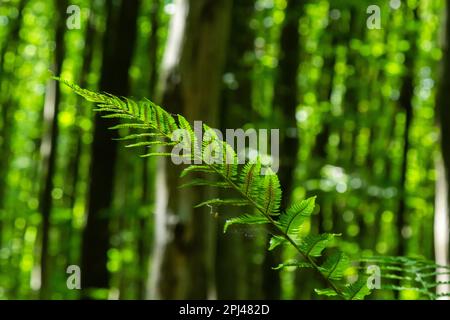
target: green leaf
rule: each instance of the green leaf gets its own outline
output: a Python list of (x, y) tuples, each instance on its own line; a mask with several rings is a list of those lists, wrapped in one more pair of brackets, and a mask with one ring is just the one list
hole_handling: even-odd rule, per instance
[(293, 205), (287, 209), (285, 213), (281, 214), (279, 221), (279, 225), (282, 227), (285, 233), (297, 232), (302, 225), (311, 215), (314, 209), (315, 205), (315, 201), (316, 197), (312, 197), (307, 199)]
[(109, 128), (110, 130), (127, 129), (149, 129), (151, 128), (149, 125), (145, 124), (125, 123), (127, 124), (120, 124)]
[(196, 172), (202, 172), (211, 173), (215, 173), (215, 171), (209, 167), (204, 165), (192, 165), (187, 167), (181, 172), (180, 177), (182, 178), (189, 174), (189, 173)]
[(128, 148), (141, 147), (162, 146), (171, 146), (174, 144), (170, 142), (160, 141), (143, 141), (145, 142), (140, 142), (132, 144), (127, 145), (124, 147)]
[(111, 113), (113, 114), (102, 115), (102, 118), (108, 119), (117, 118), (131, 120), (135, 120), (135, 117), (131, 115), (122, 113)]
[(309, 235), (302, 239), (299, 245), (299, 247), (305, 255), (313, 257), (317, 257), (321, 256), (322, 251), (326, 248), (330, 241), (332, 241), (338, 234), (323, 233), (325, 234), (313, 235)]
[(108, 112), (122, 114), (126, 115), (126, 113), (125, 112), (121, 110), (116, 108), (117, 107), (106, 105), (98, 105), (98, 108), (94, 108), (93, 111), (98, 112)]
[(172, 153), (167, 153), (155, 152), (153, 153), (148, 153), (140, 156), (141, 158), (156, 157), (171, 157), (172, 155)]
[(231, 187), (228, 183), (224, 182), (215, 181), (200, 179), (193, 179), (192, 181), (185, 183), (178, 187), (181, 188), (197, 186), (205, 186), (223, 188), (231, 188)]
[(278, 176), (270, 172), (270, 169), (268, 169), (268, 173), (264, 176), (263, 186), (258, 199), (264, 212), (264, 214), (269, 215), (276, 215), (279, 213), (279, 209), (281, 200), (281, 189), (279, 181)]
[(274, 236), (272, 237), (271, 237), (269, 246), (268, 250), (271, 251), (273, 250), (280, 245), (284, 244), (288, 242), (284, 237), (280, 236)]
[(264, 216), (248, 215), (243, 215), (235, 218), (227, 219), (224, 226), (224, 232), (225, 234), (230, 225), (238, 224), (266, 224), (271, 222)]
[(295, 267), (299, 269), (308, 268), (313, 268), (313, 265), (308, 262), (299, 262), (295, 260), (291, 260), (280, 264), (276, 267), (272, 268), (274, 270), (278, 270), (283, 269), (289, 267)]
[(133, 134), (127, 135), (123, 137), (114, 140), (122, 141), (133, 140), (137, 139), (150, 138), (157, 138), (162, 137), (161, 134), (157, 133), (141, 133), (137, 134)]
[(258, 181), (260, 179), (260, 175), (261, 165), (258, 158), (257, 162), (253, 163), (249, 162), (245, 164), (242, 170), (240, 178), (241, 182), (240, 188), (243, 193), (247, 196), (251, 196), (257, 193)]
[(206, 201), (205, 201), (195, 206), (195, 208), (211, 205), (218, 206), (226, 205), (235, 206), (246, 206), (250, 204), (247, 200), (237, 199), (211, 199)]
[(319, 295), (330, 297), (336, 296), (338, 295), (336, 291), (332, 289), (328, 288), (324, 288), (326, 289), (314, 289), (315, 292)]
[(238, 170), (238, 159), (237, 155), (230, 145), (222, 141), (221, 143), (222, 145), (222, 156), (223, 156), (222, 160), (223, 164), (221, 166), (221, 171), (223, 175), (227, 178), (231, 180), (234, 180), (237, 174)]
[(346, 285), (343, 291), (344, 296), (349, 300), (362, 300), (368, 295), (372, 292), (371, 291), (367, 284), (367, 277), (360, 275), (355, 283), (350, 284)]
[(320, 268), (321, 272), (329, 279), (334, 280), (341, 280), (345, 271), (349, 266), (349, 259), (343, 252), (339, 251), (331, 255), (327, 259), (324, 263)]

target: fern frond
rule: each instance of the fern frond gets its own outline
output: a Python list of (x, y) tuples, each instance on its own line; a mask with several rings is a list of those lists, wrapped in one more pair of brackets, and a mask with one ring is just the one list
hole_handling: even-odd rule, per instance
[(202, 172), (211, 173), (215, 173), (215, 171), (209, 167), (208, 166), (200, 165), (192, 165), (187, 167), (181, 172), (180, 177), (182, 178), (189, 174), (189, 173), (196, 172)]
[(367, 277), (364, 277), (360, 275), (357, 280), (357, 281), (351, 284), (347, 284), (344, 288), (343, 293), (345, 297), (349, 300), (363, 300), (366, 296), (370, 294), (371, 290), (367, 284)]
[(149, 153), (141, 155), (140, 156), (141, 158), (158, 157), (172, 157), (173, 155), (172, 153), (156, 152), (152, 152), (154, 153)]
[(110, 130), (127, 129), (137, 129), (146, 130), (151, 129), (151, 126), (150, 126), (146, 124), (127, 123), (126, 123), (122, 124), (119, 124), (109, 128)]
[(146, 147), (163, 146), (172, 146), (176, 144), (172, 142), (158, 141), (143, 141), (145, 142), (140, 142), (132, 144), (126, 145), (125, 147), (127, 148), (142, 147)]
[(141, 133), (139, 134), (130, 134), (120, 138), (115, 139), (115, 140), (122, 141), (133, 140), (149, 138), (159, 138), (164, 137), (157, 133)]
[(194, 179), (189, 182), (182, 184), (179, 188), (193, 187), (196, 186), (208, 186), (220, 188), (231, 188), (231, 186), (225, 182), (215, 181), (206, 180), (202, 179)]
[(284, 237), (280, 236), (275, 236), (271, 237), (268, 250), (271, 251), (275, 249), (277, 247), (283, 244), (286, 244), (287, 242), (287, 241)]
[(274, 270), (278, 270), (283, 269), (289, 267), (294, 267), (298, 269), (311, 268), (313, 268), (313, 266), (311, 263), (305, 262), (299, 262), (295, 260), (291, 260), (280, 264), (276, 267), (272, 268)]
[(122, 113), (113, 113), (109, 114), (100, 116), (105, 119), (121, 119), (134, 120), (134, 116)]
[(326, 288), (324, 289), (314, 289), (314, 290), (318, 296), (319, 295), (330, 297), (334, 297), (338, 295), (336, 291), (330, 288)]
[(269, 224), (270, 222), (266, 217), (262, 216), (247, 215), (243, 215), (235, 218), (227, 219), (224, 225), (224, 232), (225, 234), (227, 230), (231, 225), (240, 224), (247, 224), (251, 225), (258, 224)]
[(324, 233), (324, 234), (313, 235), (309, 235), (304, 238), (300, 241), (299, 246), (300, 250), (307, 256), (313, 257), (317, 257), (321, 256), (322, 252), (333, 239), (337, 236), (339, 236), (339, 234)]
[(269, 215), (278, 215), (280, 206), (281, 198), (281, 189), (279, 181), (278, 176), (273, 173), (269, 168), (268, 172), (265, 176), (260, 193), (258, 197), (259, 202), (263, 208), (264, 214)]
[(285, 233), (290, 234), (298, 232), (300, 228), (303, 224), (311, 215), (314, 209), (315, 205), (315, 201), (316, 197), (312, 197), (295, 204), (288, 208), (285, 212), (281, 214), (278, 223)]
[(350, 261), (346, 254), (340, 251), (338, 251), (331, 255), (327, 259), (321, 267), (322, 272), (328, 279), (337, 280), (341, 280), (345, 271), (349, 267)]
[[(282, 194), (278, 176), (268, 169), (265, 175), (261, 175), (261, 163), (259, 158), (255, 161), (246, 163), (240, 171), (238, 164), (238, 158), (232, 147), (220, 139), (214, 131), (204, 124), (203, 130), (204, 136), (209, 137), (200, 143), (195, 133), (187, 120), (179, 114), (175, 117), (148, 99), (137, 102), (131, 99), (90, 91), (60, 79), (55, 78), (70, 87), (75, 93), (96, 104), (96, 111), (110, 113), (103, 117), (124, 119), (129, 121), (109, 128), (114, 130), (125, 129), (145, 130), (143, 133), (132, 133), (118, 140), (144, 139), (144, 141), (129, 144), (128, 147), (137, 147), (166, 146), (180, 145), (185, 153), (180, 155), (162, 150), (145, 154), (140, 157), (179, 157), (195, 161), (182, 172), (181, 176), (185, 176), (189, 173), (196, 172), (215, 174), (218, 180), (194, 179), (179, 187), (196, 186), (205, 186), (232, 189), (239, 195), (240, 199), (212, 199), (197, 205), (231, 205), (236, 206), (249, 205), (255, 209), (254, 213), (232, 218), (227, 220), (224, 227), (224, 233), (233, 224), (266, 224), (271, 225), (274, 235), (271, 240), (269, 251), (282, 244), (290, 244), (307, 261), (296, 264), (297, 267), (308, 267), (314, 269), (328, 284), (333, 292), (342, 298), (362, 296), (359, 292), (352, 294), (355, 286), (346, 288), (345, 293), (333, 280), (342, 278), (341, 274), (344, 264), (344, 259), (342, 255), (332, 256), (320, 267), (314, 259), (321, 256), (322, 252), (336, 235), (332, 234), (309, 235), (302, 239), (295, 234), (314, 209), (314, 198), (310, 198), (292, 206), (280, 216), (280, 206)], [(178, 130), (184, 130), (184, 134), (177, 136)], [(279, 216), (279, 220), (273, 220)]]
[(206, 201), (205, 201), (195, 206), (195, 208), (199, 208), (200, 207), (213, 205), (214, 206), (222, 206), (226, 205), (231, 206), (248, 206), (249, 202), (245, 200), (239, 199), (211, 199)]
[(252, 197), (257, 195), (259, 187), (260, 175), (261, 168), (261, 164), (258, 158), (255, 163), (249, 162), (243, 167), (240, 177), (240, 188), (245, 196)]

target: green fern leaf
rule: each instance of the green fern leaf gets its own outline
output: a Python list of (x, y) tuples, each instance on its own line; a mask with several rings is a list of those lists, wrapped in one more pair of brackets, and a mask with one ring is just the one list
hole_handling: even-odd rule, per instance
[(303, 223), (310, 217), (314, 209), (315, 205), (315, 201), (316, 197), (312, 197), (307, 199), (293, 205), (287, 209), (285, 213), (281, 214), (280, 218), (278, 222), (281, 228), (283, 228), (284, 232), (288, 234), (294, 232), (298, 232)]
[(329, 279), (334, 280), (341, 280), (345, 271), (349, 266), (349, 260), (347, 256), (343, 252), (339, 251), (329, 256), (320, 269), (325, 276)]
[(131, 120), (135, 120), (135, 118), (134, 116), (122, 113), (113, 113), (111, 114), (103, 115), (100, 117), (107, 119), (111, 119), (115, 118)]
[(258, 160), (254, 163), (249, 162), (243, 167), (240, 178), (241, 183), (240, 188), (245, 196), (254, 196), (257, 192), (258, 187), (258, 183), (257, 183), (260, 178), (261, 163), (260, 163), (258, 158)]
[(162, 138), (161, 134), (157, 133), (141, 133), (137, 134), (133, 134), (127, 135), (123, 137), (115, 139), (115, 140), (122, 141), (133, 140), (149, 138)]
[(140, 155), (141, 158), (158, 157), (171, 157), (172, 155), (172, 153), (155, 152), (153, 153), (149, 153), (142, 155)]
[(152, 128), (149, 125), (145, 124), (144, 124), (126, 123), (124, 124), (120, 124), (109, 128), (110, 130), (127, 129), (141, 129), (143, 130)]
[(283, 269), (289, 267), (294, 267), (300, 269), (309, 268), (313, 268), (313, 266), (311, 263), (307, 262), (299, 262), (295, 260), (291, 260), (284, 263), (279, 264), (277, 267), (271, 268), (274, 270), (278, 270)]
[(271, 251), (273, 250), (280, 245), (284, 244), (288, 242), (284, 237), (280, 236), (275, 236), (271, 237), (268, 250)]
[(367, 277), (360, 275), (357, 281), (351, 284), (347, 284), (344, 288), (343, 293), (345, 297), (349, 300), (362, 300), (368, 295), (372, 292), (367, 284)]
[(257, 224), (267, 224), (271, 222), (264, 216), (246, 215), (241, 216), (235, 218), (227, 219), (224, 226), (224, 232), (225, 234), (227, 230), (231, 225), (238, 224), (252, 224), (250, 225)]
[(192, 165), (187, 167), (181, 172), (180, 177), (182, 178), (189, 174), (189, 173), (196, 172), (202, 172), (211, 173), (215, 173), (215, 171), (209, 167), (204, 165)]
[(222, 206), (226, 205), (233, 206), (246, 206), (250, 204), (247, 200), (237, 199), (211, 199), (206, 201), (205, 201), (195, 206), (195, 208), (211, 205), (218, 206)]
[(281, 199), (281, 189), (277, 174), (276, 176), (270, 169), (268, 169), (268, 174), (265, 175), (262, 187), (258, 200), (263, 210), (265, 215), (275, 215), (279, 214), (279, 210)]
[(197, 186), (208, 186), (220, 188), (231, 188), (231, 187), (228, 183), (224, 182), (214, 181), (199, 179), (193, 179), (192, 181), (185, 183), (178, 187), (181, 188)]
[(302, 239), (299, 245), (299, 247), (306, 256), (317, 257), (321, 256), (322, 252), (327, 246), (338, 234), (323, 233), (325, 234), (313, 235), (309, 235)]
[(143, 141), (145, 142), (140, 142), (132, 144), (126, 145), (125, 147), (127, 148), (142, 147), (146, 147), (163, 146), (173, 146), (174, 144), (174, 143), (162, 141)]
[(332, 289), (328, 288), (324, 288), (326, 289), (314, 289), (315, 292), (319, 295), (330, 297), (333, 297), (338, 295), (336, 291)]
[(108, 112), (113, 113), (126, 115), (127, 114), (123, 111), (119, 109), (110, 107), (109, 105), (98, 105), (98, 108), (94, 108), (93, 111), (96, 112)]

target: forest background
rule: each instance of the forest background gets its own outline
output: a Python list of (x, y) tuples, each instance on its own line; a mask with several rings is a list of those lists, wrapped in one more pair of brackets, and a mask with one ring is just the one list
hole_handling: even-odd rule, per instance
[[(446, 18), (450, 8), (450, 1), (438, 0), (145, 0), (0, 0), (0, 299), (76, 299), (82, 297), (101, 299), (187, 298), (256, 299), (319, 299), (313, 289), (322, 283), (308, 271), (271, 269), (293, 254), (289, 251), (267, 251), (267, 234), (258, 229), (238, 228), (224, 235), (222, 231), (225, 219), (239, 212), (222, 208), (195, 209), (187, 205), (199, 196), (180, 188), (179, 170), (167, 161), (138, 158), (138, 151), (122, 149), (124, 142), (116, 140), (127, 132), (107, 130), (111, 123), (94, 114), (90, 105), (50, 78), (52, 73), (90, 89), (139, 98), (149, 97), (173, 113), (182, 113), (189, 121), (200, 120), (215, 128), (280, 129), (280, 179), (286, 204), (316, 195), (317, 206), (307, 227), (312, 231), (342, 233), (337, 245), (350, 256), (390, 255), (419, 257), (448, 265), (449, 243), (448, 211), (450, 171), (450, 56), (447, 50), (450, 28)], [(393, 292), (379, 289), (369, 297), (375, 299), (420, 299), (420, 294), (414, 291)], [(80, 266), (82, 291), (67, 288), (67, 266)]]

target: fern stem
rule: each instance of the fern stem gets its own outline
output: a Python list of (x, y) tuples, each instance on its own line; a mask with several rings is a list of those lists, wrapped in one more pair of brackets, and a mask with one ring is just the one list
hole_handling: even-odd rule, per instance
[(321, 272), (319, 267), (315, 261), (309, 256), (302, 251), (297, 244), (282, 228), (278, 226), (273, 218), (262, 209), (260, 207), (255, 201), (241, 190), (234, 182), (213, 166), (208, 164), (208, 166), (216, 172), (220, 176), (235, 190), (243, 197), (248, 201), (262, 214), (268, 219), (270, 223), (296, 250), (302, 257), (310, 263), (313, 267), (328, 284), (336, 293), (336, 294), (345, 299), (346, 299), (342, 292), (332, 280), (331, 280)]

